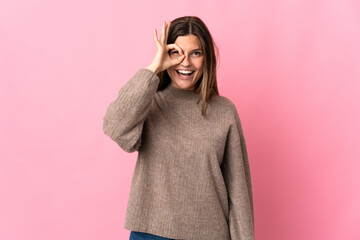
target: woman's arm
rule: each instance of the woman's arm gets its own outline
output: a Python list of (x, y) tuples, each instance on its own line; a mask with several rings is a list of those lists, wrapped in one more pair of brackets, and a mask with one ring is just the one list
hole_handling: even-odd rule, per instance
[(225, 150), (223, 162), (221, 166), (222, 171), (228, 192), (229, 206), (230, 210), (229, 215), (229, 227), (231, 239), (255, 240), (254, 217), (254, 212), (252, 187), (249, 162), (244, 135), (240, 119), (235, 106), (233, 105), (234, 118), (233, 123), (230, 128), (228, 134), (227, 142)]
[(136, 151), (141, 144), (141, 135), (144, 123), (149, 111), (158, 86), (160, 81), (159, 77), (154, 72), (154, 71), (147, 67), (139, 69), (133, 77), (119, 90), (117, 98), (112, 102), (110, 104), (103, 119), (103, 132), (113, 140), (125, 151), (130, 153)]

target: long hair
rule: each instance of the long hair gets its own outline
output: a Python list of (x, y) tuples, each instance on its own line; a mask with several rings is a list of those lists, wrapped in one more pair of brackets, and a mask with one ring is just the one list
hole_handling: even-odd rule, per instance
[[(191, 34), (197, 36), (200, 42), (204, 55), (202, 67), (203, 67), (203, 74), (196, 83), (194, 90), (189, 90), (200, 93), (197, 102), (197, 105), (201, 99), (202, 101), (202, 115), (205, 115), (207, 104), (210, 100), (213, 95), (219, 95), (217, 84), (216, 72), (217, 62), (217, 56), (219, 56), (219, 52), (217, 47), (207, 27), (201, 19), (195, 16), (184, 16), (175, 19), (172, 21), (168, 33), (167, 44), (171, 44), (175, 42), (178, 36), (185, 36)], [(171, 79), (166, 70), (160, 72), (157, 74), (160, 80), (160, 82), (157, 90), (161, 90), (167, 87), (171, 83)], [(216, 49), (216, 55), (214, 54)]]

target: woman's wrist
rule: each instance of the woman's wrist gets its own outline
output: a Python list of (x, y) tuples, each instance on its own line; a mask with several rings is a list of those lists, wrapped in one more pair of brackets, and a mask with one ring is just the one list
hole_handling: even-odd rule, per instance
[(159, 71), (158, 68), (155, 67), (151, 65), (150, 65), (145, 68), (155, 73), (156, 74), (158, 74)]

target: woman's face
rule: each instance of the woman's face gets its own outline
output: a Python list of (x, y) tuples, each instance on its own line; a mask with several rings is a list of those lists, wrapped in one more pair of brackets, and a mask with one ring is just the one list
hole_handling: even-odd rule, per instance
[[(201, 78), (203, 71), (203, 56), (204, 54), (201, 48), (200, 42), (197, 36), (190, 34), (192, 35), (181, 36), (177, 37), (175, 43), (182, 49), (185, 56), (182, 62), (167, 69), (167, 73), (168, 73), (172, 81), (171, 82), (172, 86), (183, 89), (188, 90), (193, 90), (195, 87), (195, 83)], [(175, 49), (170, 50), (170, 57), (175, 59), (180, 56), (179, 52)], [(190, 76), (179, 74), (179, 70), (193, 71)]]

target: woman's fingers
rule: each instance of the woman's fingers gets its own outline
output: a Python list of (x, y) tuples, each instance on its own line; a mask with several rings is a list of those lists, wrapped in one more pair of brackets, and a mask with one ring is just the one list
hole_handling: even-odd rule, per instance
[(169, 49), (175, 49), (179, 52), (180, 56), (179, 56), (175, 59), (171, 59), (171, 60), (174, 66), (175, 65), (181, 63), (185, 57), (185, 54), (184, 54), (182, 49), (176, 44), (175, 43), (173, 44), (168, 44), (167, 47)]
[(154, 29), (154, 40), (156, 44), (160, 43), (161, 45), (165, 45), (167, 41), (169, 29), (171, 22), (172, 21), (167, 21), (170, 23), (166, 24), (166, 21), (164, 21), (162, 27), (161, 35), (160, 37), (160, 41), (159, 41), (156, 29)]
[(186, 55), (182, 55), (175, 60), (173, 60), (173, 62), (174, 64), (178, 64), (182, 62), (185, 56)]
[(178, 49), (179, 54), (182, 55), (183, 55), (183, 50), (176, 44), (169, 44), (167, 45), (168, 49), (174, 49), (174, 47), (177, 51)]
[(162, 27), (161, 41), (161, 45), (162, 43), (164, 46), (165, 42), (165, 38), (166, 28), (166, 23), (164, 20)]
[[(170, 66), (172, 66), (181, 63), (186, 56), (185, 55), (182, 49), (178, 45), (174, 43), (170, 44), (167, 45), (168, 36), (171, 23), (171, 21), (164, 21), (162, 27), (160, 39), (159, 39), (156, 28), (154, 29), (153, 34), (153, 38), (157, 48), (156, 54), (151, 64), (153, 66), (158, 66), (161, 71), (165, 70), (166, 69)], [(179, 55), (175, 58), (176, 55), (169, 55), (169, 50), (173, 50), (171, 49), (175, 49), (178, 51)]]
[(158, 38), (157, 31), (158, 30), (154, 29), (154, 41), (157, 47), (158, 48), (160, 44)]
[(169, 30), (171, 23), (171, 21), (168, 21), (167, 28), (166, 27), (166, 32), (165, 43), (167, 43), (168, 36)]
[(157, 31), (158, 30), (154, 29), (153, 34), (154, 42), (157, 43), (158, 41)]

